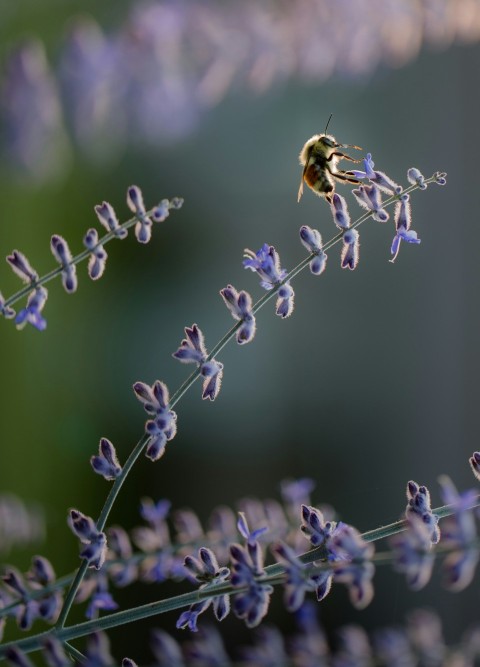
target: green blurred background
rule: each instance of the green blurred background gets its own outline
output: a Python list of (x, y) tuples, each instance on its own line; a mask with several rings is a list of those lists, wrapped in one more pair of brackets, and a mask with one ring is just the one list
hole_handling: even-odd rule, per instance
[[(214, 403), (202, 402), (198, 385), (178, 405), (178, 434), (158, 464), (142, 459), (127, 482), (111, 519), (129, 528), (137, 523), (139, 497), (170, 498), (174, 508), (193, 507), (204, 520), (217, 504), (233, 504), (242, 496), (277, 497), (280, 479), (311, 476), (317, 484), (312, 500), (333, 504), (342, 519), (363, 531), (396, 520), (405, 508), (405, 484), (410, 478), (430, 488), (434, 507), (441, 504), (436, 477), (447, 472), (461, 490), (475, 485), (466, 460), (478, 446), (478, 302), (477, 180), (480, 45), (446, 40), (442, 46), (426, 47), (402, 67), (383, 63), (362, 75), (334, 71), (327, 80), (306, 82), (293, 74), (255, 93), (240, 79), (214, 107), (203, 109), (187, 132), (158, 144), (128, 136), (112, 156), (94, 160), (75, 146), (65, 131), (65, 155), (53, 179), (18, 173), (7, 154), (0, 168), (0, 248), (4, 256), (18, 247), (41, 274), (54, 267), (48, 244), (52, 233), (63, 234), (76, 254), (87, 227), (98, 226), (92, 207), (104, 199), (113, 204), (121, 221), (130, 215), (125, 203), (126, 186), (138, 183), (149, 206), (165, 197), (184, 196), (184, 208), (155, 229), (150, 245), (140, 246), (133, 238), (109, 244), (106, 274), (94, 284), (80, 266), (78, 292), (68, 297), (59, 283), (50, 283), (46, 331), (16, 330), (12, 322), (1, 321), (2, 445), (0, 488), (44, 508), (48, 541), (36, 549), (51, 559), (59, 575), (77, 566), (77, 544), (65, 523), (69, 507), (97, 516), (107, 491), (107, 483), (92, 473), (88, 461), (102, 435), (112, 440), (122, 462), (143, 432), (144, 414), (131, 389), (133, 381), (163, 379), (173, 392), (190, 371), (170, 357), (183, 336), (183, 326), (199, 323), (210, 349), (232, 323), (217, 291), (229, 283), (261, 296), (255, 276), (241, 267), (243, 248), (258, 249), (265, 241), (276, 246), (285, 267), (292, 268), (304, 255), (297, 233), (300, 225), (316, 226), (327, 240), (335, 232), (327, 206), (309, 191), (296, 203), (300, 172), (297, 155), (305, 140), (322, 129), (333, 112), (330, 130), (341, 142), (357, 144), (373, 154), (376, 166), (404, 185), (407, 168), (417, 166), (427, 177), (437, 170), (449, 172), (447, 188), (432, 187), (412, 197), (413, 224), (423, 244), (403, 246), (395, 264), (388, 263), (393, 225), (368, 222), (360, 230), (360, 263), (355, 273), (341, 270), (338, 247), (330, 251), (327, 272), (319, 278), (304, 273), (295, 281), (296, 307), (292, 318), (282, 322), (268, 305), (259, 313), (256, 340), (244, 348), (231, 344), (220, 354), (225, 370), (222, 392)], [(445, 634), (453, 642), (478, 615), (478, 586), (456, 596), (441, 590), (438, 576), (420, 593), (407, 592), (402, 576), (379, 570), (375, 579), (376, 596), (368, 609), (357, 613), (347, 604), (345, 590), (336, 587), (319, 610), (329, 631), (352, 619), (367, 628), (402, 622), (407, 608), (433, 605), (448, 625)], [(77, 12), (89, 13), (108, 35), (119, 31), (139, 2), (20, 1), (0, 4), (0, 40), (5, 61), (17, 40), (34, 35), (43, 42), (53, 72), (61, 59), (66, 32)], [(114, 633), (118, 654), (136, 656), (131, 637), (140, 646), (150, 624), (136, 624), (128, 640), (125, 631)], [(6, 297), (18, 288), (18, 280), (5, 263), (0, 272), (0, 288)], [(27, 569), (31, 549), (12, 551), (5, 559)], [(292, 620), (277, 603), (270, 618), (288, 630)], [(238, 620), (228, 619), (226, 626), (231, 638), (247, 636)], [(142, 589), (137, 601), (161, 598), (165, 589)], [(169, 614), (155, 623), (171, 631), (177, 615)], [(355, 214), (357, 208), (347, 188), (339, 186)]]

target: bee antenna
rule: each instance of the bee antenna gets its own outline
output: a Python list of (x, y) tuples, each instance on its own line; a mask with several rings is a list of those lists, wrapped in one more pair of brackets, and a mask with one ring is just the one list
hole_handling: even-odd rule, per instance
[(325, 135), (327, 132), (327, 130), (331, 119), (333, 115), (333, 113), (331, 113), (327, 122), (324, 133)]

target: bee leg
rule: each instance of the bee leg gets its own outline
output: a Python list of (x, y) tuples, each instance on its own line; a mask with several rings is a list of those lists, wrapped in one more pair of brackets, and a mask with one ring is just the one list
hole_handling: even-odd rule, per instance
[(341, 172), (331, 172), (333, 177), (339, 180), (356, 184), (360, 184), (362, 182), (351, 175), (351, 172), (339, 171)]
[(363, 159), (355, 159), (348, 155), (340, 152), (333, 152), (327, 159), (329, 162), (332, 158), (334, 156), (351, 161), (357, 163), (359, 163), (363, 161)]

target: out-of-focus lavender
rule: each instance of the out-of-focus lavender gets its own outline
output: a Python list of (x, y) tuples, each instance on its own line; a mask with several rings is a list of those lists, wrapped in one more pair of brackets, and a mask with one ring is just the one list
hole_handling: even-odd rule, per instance
[(12, 50), (2, 73), (1, 90), (2, 159), (43, 181), (52, 176), (64, 163), (68, 154), (66, 137), (93, 158), (105, 157), (129, 142), (155, 144), (169, 143), (188, 134), (198, 123), (203, 113), (224, 99), (231, 90), (239, 87), (259, 95), (274, 86), (292, 79), (316, 86), (334, 76), (358, 80), (367, 77), (380, 66), (401, 67), (415, 58), (424, 44), (445, 48), (455, 42), (470, 43), (480, 39), (480, 0), (335, 0), (292, 0), (288, 3), (247, 0), (241, 3), (201, 2), (181, 3), (170, 1), (136, 3), (124, 24), (116, 31), (105, 34), (93, 19), (82, 18), (73, 23), (57, 62), (50, 67), (40, 42), (22, 43)]
[(0, 553), (4, 555), (8, 554), (12, 548), (43, 542), (45, 537), (45, 524), (43, 514), (41, 510), (38, 506), (28, 506), (18, 498), (12, 494), (2, 494), (0, 497)]

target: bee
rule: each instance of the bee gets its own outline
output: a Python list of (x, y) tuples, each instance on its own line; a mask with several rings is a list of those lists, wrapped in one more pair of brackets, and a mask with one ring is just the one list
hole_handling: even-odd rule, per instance
[(337, 143), (336, 138), (326, 133), (332, 116), (330, 114), (324, 133), (312, 136), (304, 145), (299, 156), (299, 161), (303, 168), (297, 201), (299, 202), (303, 194), (303, 185), (305, 181), (315, 194), (326, 199), (330, 205), (335, 189), (335, 181), (357, 184), (361, 182), (350, 172), (336, 169), (339, 160), (344, 159), (353, 162), (361, 162), (338, 150), (340, 148), (352, 148), (358, 150), (362, 150), (359, 146)]

